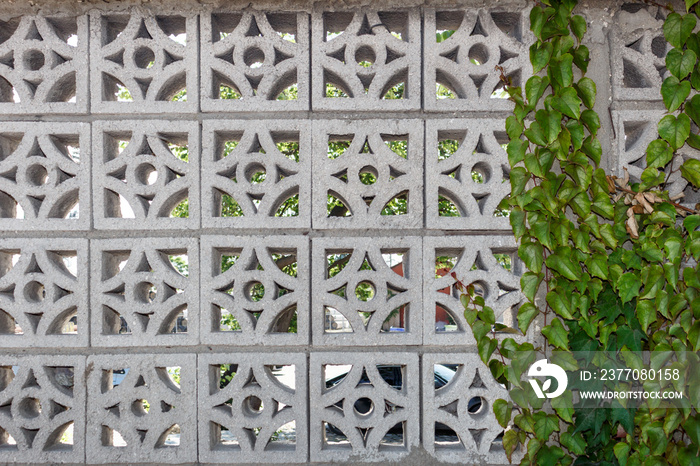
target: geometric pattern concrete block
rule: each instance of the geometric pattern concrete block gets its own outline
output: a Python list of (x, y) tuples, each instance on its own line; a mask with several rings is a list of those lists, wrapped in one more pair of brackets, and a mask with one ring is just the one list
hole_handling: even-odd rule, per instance
[(85, 123), (61, 123), (7, 122), (0, 129), (0, 230), (87, 230), (90, 225), (91, 202), (90, 193), (90, 126)]
[(403, 228), (420, 228), (423, 224), (423, 132), (421, 120), (318, 120), (314, 122), (313, 195), (313, 227), (319, 229), (333, 229), (346, 228), (355, 229), (380, 228), (384, 229)]
[(88, 304), (85, 299), (88, 294), (88, 241), (81, 239), (6, 239), (0, 240), (0, 347), (86, 347), (88, 343), (89, 328), (88, 319)]
[[(264, 228), (309, 228), (311, 220), (311, 140), (310, 122), (294, 120), (216, 120), (203, 122), (202, 147), (202, 227)], [(290, 207), (295, 199), (298, 200), (298, 208)]]
[(207, 13), (201, 16), (201, 106), (203, 111), (274, 111), (309, 110), (309, 17), (306, 13), (260, 12), (228, 12)]
[(307, 459), (308, 446), (307, 431), (307, 370), (306, 355), (285, 353), (271, 354), (232, 353), (221, 354), (204, 354), (198, 357), (199, 431), (199, 461), (209, 463), (263, 463), (268, 464), (291, 463), (304, 463)]
[(91, 15), (91, 112), (96, 113), (116, 113), (120, 112), (135, 113), (195, 113), (198, 107), (197, 16), (192, 14), (154, 14), (134, 8), (128, 11), (113, 14), (96, 11)]
[(88, 46), (88, 16), (56, 16), (26, 16), (13, 18), (5, 22), (0, 20), (0, 29), (3, 33), (0, 37), (0, 114), (51, 113), (82, 113), (87, 110)]
[(172, 464), (192, 462), (196, 460), (196, 354), (165, 354), (137, 355), (131, 354), (127, 356), (97, 355), (88, 357), (88, 405), (90, 409), (88, 420), (86, 440), (87, 462), (92, 464), (119, 463), (149, 463)]
[(426, 125), (426, 223), (430, 228), (454, 230), (511, 230), (509, 220), (498, 208), (499, 203), (511, 193), (508, 178), (510, 168), (506, 152), (501, 145), (508, 141), (503, 120), (489, 119), (453, 119), (449, 120), (429, 120)]
[(312, 305), (313, 339), (314, 345), (324, 346), (339, 345), (411, 345), (420, 344), (422, 340), (421, 261), (421, 237), (402, 237), (380, 238), (364, 238), (359, 242), (353, 238), (313, 238), (312, 257)]
[[(658, 138), (657, 124), (666, 113), (662, 110), (624, 110), (612, 112), (614, 128), (617, 135), (617, 162), (616, 173), (618, 177), (624, 177), (624, 169), (628, 170), (630, 177), (630, 183), (639, 182), (643, 171), (646, 167), (646, 150), (650, 142)], [(688, 189), (688, 183), (682, 176), (677, 170), (670, 174), (665, 188), (673, 195), (686, 191), (686, 197), (682, 198), (680, 202), (694, 206), (698, 200), (692, 198), (692, 186)], [(685, 160), (692, 158), (700, 159), (700, 152), (686, 145), (679, 150), (673, 161), (673, 168), (680, 167)]]
[[(425, 354), (422, 359), (423, 385), (423, 445), (426, 450), (439, 461), (463, 464), (508, 464), (502, 442), (503, 428), (499, 425), (493, 412), (493, 403), (498, 399), (509, 399), (507, 390), (494, 380), (488, 367), (483, 364), (477, 354), (455, 353), (457, 354)], [(438, 389), (434, 387), (434, 366), (443, 364), (458, 365), (457, 372), (448, 384)], [(445, 426), (453, 431), (451, 435)]]
[(0, 460), (3, 464), (14, 463), (84, 463), (85, 407), (85, 357), (44, 355), (38, 356), (19, 356), (1, 355), (0, 360)]
[[(196, 122), (174, 121), (99, 121), (93, 124), (93, 183), (95, 199), (94, 219), (96, 229), (162, 229), (171, 228), (196, 229), (199, 225), (199, 129)], [(172, 218), (175, 209), (186, 209), (187, 218)]]
[(474, 284), (477, 293), (484, 297), (486, 304), (494, 310), (497, 321), (518, 328), (514, 317), (523, 299), (519, 282), (523, 269), (517, 254), (517, 245), (514, 238), (509, 236), (469, 236), (425, 237), (423, 247), (423, 297), (423, 314), (424, 344), (449, 345), (475, 345), (470, 328), (464, 317), (464, 308), (460, 301), (460, 293), (456, 287), (452, 272), (465, 285)]
[(418, 8), (407, 10), (378, 11), (365, 9), (354, 11), (314, 11), (312, 18), (312, 103), (314, 110), (416, 110), (420, 108), (421, 68), (421, 23)]
[(219, 344), (247, 346), (254, 345), (270, 345), (307, 344), (309, 340), (309, 246), (307, 236), (253, 236), (247, 237), (225, 236), (201, 236), (202, 275), (201, 282), (201, 343), (206, 344)]
[(97, 346), (134, 346), (193, 345), (197, 343), (199, 334), (198, 255), (198, 240), (185, 238), (158, 238), (144, 239), (120, 238), (120, 239), (91, 240), (91, 317), (92, 345)]
[(638, 11), (621, 11), (618, 16), (619, 20), (616, 24), (615, 33), (611, 35), (612, 62), (611, 60), (613, 97), (617, 100), (661, 101), (661, 96), (659, 90), (663, 79), (669, 75), (666, 69), (665, 56), (671, 47), (667, 42), (662, 31), (663, 19), (660, 9), (654, 6), (636, 5), (629, 4)]
[(310, 444), (312, 461), (335, 462), (356, 460), (364, 462), (397, 461), (409, 454), (419, 444), (419, 374), (418, 355), (407, 353), (374, 353), (365, 351), (354, 353), (311, 353), (310, 358), (310, 397), (315, 407), (311, 412)]
[[(510, 110), (513, 105), (503, 90), (499, 72), (494, 71), (495, 66), (502, 66), (505, 74), (515, 86), (524, 85), (532, 71), (525, 39), (531, 40), (528, 28), (529, 8), (520, 11), (448, 10), (426, 10), (424, 34), (425, 53), (424, 58), (424, 79), (425, 107), (427, 111), (483, 110)], [(453, 32), (448, 38), (437, 42), (436, 34), (446, 35), (449, 30)]]

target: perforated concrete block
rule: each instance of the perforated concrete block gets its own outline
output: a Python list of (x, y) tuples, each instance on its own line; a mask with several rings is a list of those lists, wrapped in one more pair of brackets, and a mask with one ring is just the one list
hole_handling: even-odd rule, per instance
[(119, 463), (145, 463), (178, 464), (194, 462), (197, 458), (196, 407), (196, 354), (130, 354), (127, 358), (123, 355), (94, 355), (88, 357), (88, 404), (90, 412), (87, 422), (86, 450), (88, 463), (94, 464)]
[(500, 81), (500, 71), (493, 71), (496, 66), (502, 67), (505, 74), (515, 86), (523, 86), (532, 73), (528, 50), (533, 38), (529, 31), (529, 7), (515, 10), (457, 9), (426, 9), (425, 14), (424, 37), (424, 95), (425, 109), (429, 111), (483, 111), (510, 110), (513, 106)]
[(200, 355), (198, 359), (199, 427), (199, 461), (210, 463), (261, 463), (270, 464), (306, 462), (308, 453), (307, 390), (307, 356), (303, 353), (267, 354), (255, 353), (215, 353)]
[[(509, 399), (507, 390), (494, 380), (488, 367), (482, 363), (478, 355), (469, 353), (438, 354), (430, 353), (422, 357), (423, 446), (436, 460), (450, 463), (467, 464), (508, 464), (501, 436), (504, 429), (499, 425), (493, 412), (493, 402), (498, 399)], [(520, 452), (516, 450), (515, 458), (519, 458)], [(451, 369), (457, 366), (456, 373)]]
[(126, 11), (114, 12), (95, 10), (90, 15), (91, 112), (96, 113), (168, 113), (192, 113), (198, 111), (198, 64), (197, 60), (198, 38), (198, 16), (192, 12), (154, 14), (138, 8), (133, 8)]
[(313, 343), (318, 346), (345, 345), (411, 345), (420, 344), (422, 340), (422, 308), (420, 279), (421, 255), (421, 237), (395, 237), (387, 238), (373, 237), (369, 238), (318, 238), (312, 239), (312, 317)]
[(227, 9), (210, 11), (201, 14), (201, 98), (203, 111), (268, 111), (309, 110), (309, 15), (301, 12), (263, 11), (233, 11)]
[(312, 13), (312, 106), (314, 110), (360, 110), (365, 111), (388, 110), (418, 110), (421, 105), (420, 86), (421, 23), (418, 9), (394, 10), (365, 9), (352, 11), (324, 11), (320, 6)]
[(292, 228), (311, 227), (311, 126), (309, 121), (295, 120), (209, 120), (203, 123), (202, 148), (202, 185), (203, 227), (254, 228)]
[(324, 353), (312, 352), (310, 356), (310, 398), (315, 407), (311, 412), (310, 444), (312, 461), (325, 462), (360, 461), (364, 462), (397, 461), (406, 456), (419, 444), (419, 379), (418, 358), (417, 354), (386, 352), (364, 352)]
[(502, 145), (508, 143), (504, 120), (494, 119), (450, 119), (446, 120), (431, 120), (426, 123), (426, 224), (429, 228), (452, 230), (511, 230), (509, 220), (504, 211), (497, 208), (499, 204), (511, 191), (508, 176), (510, 168), (506, 151)]
[(92, 202), (90, 194), (90, 126), (84, 123), (6, 122), (0, 129), (0, 230), (30, 231), (35, 230), (85, 230), (89, 228)]
[(667, 43), (662, 30), (663, 22), (663, 12), (656, 7), (643, 5), (638, 8), (634, 4), (635, 11), (620, 11), (615, 22), (610, 47), (612, 54), (611, 64), (613, 97), (617, 100), (624, 101), (628, 100), (661, 101), (660, 87), (664, 78), (670, 75), (666, 70), (665, 57), (671, 46)]
[(87, 347), (89, 330), (87, 305), (86, 301), (88, 277), (88, 241), (81, 239), (28, 239), (0, 239), (0, 347)]
[(199, 130), (197, 122), (163, 120), (132, 121), (98, 121), (93, 124), (93, 188), (95, 201), (94, 222), (96, 229), (144, 229), (151, 230), (171, 228), (186, 229), (195, 229), (199, 227), (200, 213), (199, 179), (200, 175)]
[(313, 227), (318, 229), (421, 228), (423, 224), (423, 129), (420, 120), (347, 120), (313, 121), (314, 136), (313, 179)]
[(4, 464), (20, 463), (41, 464), (72, 463), (83, 463), (85, 458), (85, 418), (86, 414), (85, 356), (58, 356), (52, 355), (22, 356), (5, 354), (0, 357), (0, 404), (3, 408), (0, 418), (0, 460)]
[(0, 103), (0, 114), (86, 113), (88, 104), (88, 17), (63, 14), (49, 15), (37, 15), (29, 14), (12, 18), (7, 21), (0, 21), (0, 28), (3, 32), (0, 42)]
[(201, 340), (202, 344), (220, 344), (246, 346), (255, 345), (279, 345), (304, 344), (309, 341), (309, 300), (310, 295), (309, 272), (309, 245), (307, 236), (203, 236), (201, 242), (202, 265), (201, 294), (202, 323)]
[(520, 277), (525, 270), (517, 255), (517, 244), (511, 235), (506, 236), (466, 236), (426, 237), (423, 241), (423, 318), (424, 344), (443, 345), (476, 345), (469, 326), (464, 317), (464, 307), (460, 301), (460, 291), (452, 274), (465, 285), (474, 284), (477, 293), (485, 298), (486, 305), (494, 310), (496, 321), (517, 329), (517, 308), (525, 300), (520, 290)]
[(111, 347), (193, 345), (197, 344), (199, 335), (199, 247), (197, 239), (179, 238), (122, 238), (118, 239), (91, 241), (91, 319), (92, 345)]

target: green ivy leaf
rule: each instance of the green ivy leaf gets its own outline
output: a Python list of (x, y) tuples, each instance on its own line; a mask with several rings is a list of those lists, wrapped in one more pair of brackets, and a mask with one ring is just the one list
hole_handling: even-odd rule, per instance
[(526, 213), (518, 208), (513, 208), (510, 213), (509, 220), (515, 237), (519, 238), (525, 233), (526, 229), (526, 223), (525, 225), (526, 217)]
[[(530, 60), (533, 66), (533, 72), (537, 73), (546, 67), (549, 63), (553, 50), (553, 46), (551, 42), (541, 43), (536, 42), (531, 46), (529, 51), (530, 55)], [(531, 106), (532, 102), (530, 102)]]
[[(573, 79), (573, 73), (572, 68), (573, 60), (573, 56), (567, 53), (558, 58), (551, 58), (548, 73), (553, 84), (557, 85), (561, 88), (566, 88), (571, 86)], [(563, 110), (562, 113), (567, 114)]]
[(477, 346), (478, 352), (480, 357), (482, 361), (486, 364), (495, 350), (498, 344), (496, 339), (487, 338), (483, 338), (478, 341)]
[(552, 254), (548, 256), (545, 262), (548, 268), (554, 270), (563, 276), (573, 281), (579, 280), (581, 277), (581, 267), (570, 259), (570, 254), (566, 254), (564, 251), (560, 253)]
[(534, 108), (550, 83), (548, 77), (531, 76), (533, 77), (529, 78), (525, 85), (526, 97), (530, 106)]
[(650, 324), (656, 321), (657, 318), (656, 313), (656, 308), (655, 303), (651, 300), (646, 299), (642, 299), (637, 302), (636, 311), (637, 318), (639, 319), (643, 331), (646, 332)]
[(621, 466), (626, 466), (628, 461), (629, 453), (631, 448), (629, 444), (622, 442), (617, 442), (613, 448), (615, 457), (617, 458)]
[(677, 117), (670, 115), (663, 117), (658, 124), (659, 135), (670, 144), (674, 151), (683, 146), (690, 133), (690, 119), (687, 115), (682, 113)]
[(584, 45), (580, 45), (573, 51), (573, 61), (575, 65), (585, 73), (587, 72), (587, 68), (590, 61), (589, 58), (589, 49)]
[(694, 159), (687, 159), (680, 168), (682, 176), (696, 187), (700, 187), (700, 160)]
[(670, 113), (678, 109), (685, 101), (690, 93), (691, 85), (688, 81), (684, 81), (680, 82), (677, 77), (671, 76), (664, 80), (661, 87), (661, 93), (664, 104)]
[(584, 110), (581, 114), (581, 121), (589, 130), (592, 134), (596, 133), (601, 126), (599, 117), (597, 113), (591, 110)]
[(690, 36), (696, 24), (696, 20), (695, 16), (690, 14), (682, 16), (676, 12), (669, 14), (664, 23), (663, 28), (665, 38), (674, 48), (682, 48), (682, 47)]
[(659, 185), (664, 182), (665, 177), (664, 173), (653, 167), (647, 167), (642, 173), (641, 178), (642, 182), (639, 188), (643, 191), (655, 186)]
[(696, 94), (686, 103), (685, 108), (685, 112), (693, 121), (696, 125), (700, 125), (700, 94)]
[(570, 24), (572, 31), (579, 41), (581, 41), (587, 29), (586, 21), (581, 15), (575, 15), (571, 17)]
[(665, 140), (658, 139), (651, 142), (646, 150), (647, 167), (665, 167), (670, 162), (673, 157), (673, 152)]
[(528, 269), (535, 272), (539, 272), (541, 269), (544, 262), (544, 252), (542, 244), (531, 242), (527, 242), (518, 247), (518, 254), (525, 264)]
[(518, 310), (517, 319), (519, 328), (524, 335), (527, 331), (533, 319), (537, 316), (539, 312), (535, 306), (531, 302), (527, 302), (522, 304)]
[(540, 37), (542, 29), (547, 19), (542, 8), (537, 6), (531, 10), (530, 15), (530, 28), (536, 37)]
[(534, 301), (535, 296), (543, 279), (543, 275), (539, 273), (531, 272), (526, 272), (521, 278), (520, 283), (522, 292), (530, 301)]
[(566, 126), (570, 133), (573, 147), (575, 151), (576, 150), (580, 149), (583, 143), (584, 137), (584, 128), (582, 124), (578, 121), (574, 120), (570, 120), (566, 122)]
[(538, 122), (533, 122), (528, 129), (526, 129), (524, 133), (528, 140), (537, 145), (543, 147), (547, 145), (547, 141), (544, 132)]
[(570, 118), (579, 119), (581, 114), (581, 110), (580, 107), (582, 103), (581, 99), (579, 98), (575, 89), (569, 87), (565, 89), (553, 100), (552, 105), (555, 109), (570, 117)]
[(580, 432), (574, 435), (567, 432), (561, 435), (561, 444), (564, 446), (574, 454), (577, 455), (583, 455), (585, 452), (585, 448), (587, 445), (587, 443)]
[(685, 0), (685, 2), (686, 8), (688, 12), (690, 11), (691, 7), (700, 1), (700, 0)]
[(597, 91), (595, 82), (589, 78), (584, 77), (575, 85), (578, 96), (582, 99), (583, 103), (587, 108), (592, 109), (595, 103), (596, 93)]
[(537, 456), (537, 464), (548, 465), (558, 465), (562, 464), (560, 461), (565, 455), (563, 451), (560, 447), (556, 446), (551, 446), (543, 445), (539, 450)]
[(509, 162), (512, 168), (513, 167), (524, 159), (524, 156), (529, 145), (527, 141), (525, 141), (518, 139), (512, 139), (508, 144), (507, 149), (507, 153)]
[(524, 130), (524, 126), (513, 114), (506, 119), (506, 131), (508, 135), (511, 140), (519, 139), (521, 135)]
[(626, 346), (629, 350), (638, 352), (642, 350), (642, 340), (646, 340), (647, 338), (646, 334), (641, 331), (641, 329), (634, 329), (629, 326), (625, 325), (617, 328), (618, 342), (617, 342), (619, 350)]
[(600, 162), (602, 154), (602, 147), (598, 139), (592, 136), (588, 136), (584, 141), (581, 149), (595, 164), (597, 167)]
[(508, 427), (510, 423), (512, 412), (512, 404), (502, 399), (499, 399), (494, 402), (493, 406), (493, 410), (497, 420), (500, 425), (504, 428)]
[(567, 331), (559, 319), (553, 319), (550, 325), (547, 326), (542, 329), (542, 333), (554, 347), (564, 350), (568, 350), (569, 342)]
[(630, 301), (639, 295), (639, 291), (642, 285), (641, 279), (635, 274), (631, 272), (628, 272), (623, 274), (617, 282), (617, 286), (619, 290), (619, 294), (623, 304)]
[(607, 281), (608, 275), (608, 256), (601, 254), (594, 254), (586, 261), (586, 265), (591, 276), (595, 276)]
[(534, 429), (536, 438), (542, 441), (548, 441), (552, 433), (559, 430), (559, 421), (556, 416), (552, 415), (545, 415), (536, 420)]
[(541, 128), (548, 144), (550, 144), (556, 140), (562, 128), (561, 127), (562, 113), (555, 111), (537, 110), (535, 117)]
[(510, 176), (511, 188), (511, 196), (515, 197), (524, 191), (526, 185), (530, 178), (530, 174), (522, 167), (516, 167), (511, 170)]
[(697, 420), (698, 415), (690, 417), (683, 423), (683, 428), (692, 441), (696, 447), (700, 446), (700, 421)]
[(511, 462), (512, 455), (520, 443), (518, 438), (518, 434), (515, 429), (511, 429), (505, 431), (503, 438), (503, 446), (505, 450), (509, 462)]
[(549, 291), (546, 296), (546, 300), (550, 307), (559, 315), (564, 318), (569, 320), (573, 319), (571, 302), (568, 297), (554, 291)]
[(668, 52), (666, 59), (666, 66), (671, 74), (681, 80), (690, 74), (693, 70), (696, 64), (697, 56), (692, 50), (687, 50), (684, 52), (675, 48)]

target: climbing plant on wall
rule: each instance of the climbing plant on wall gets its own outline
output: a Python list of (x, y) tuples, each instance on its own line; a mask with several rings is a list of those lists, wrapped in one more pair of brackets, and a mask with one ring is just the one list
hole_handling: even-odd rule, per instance
[[(597, 84), (585, 76), (590, 63), (588, 47), (583, 43), (587, 27), (584, 17), (573, 14), (576, 0), (540, 0), (530, 13), (530, 28), (536, 39), (529, 52), (534, 74), (522, 89), (506, 83), (506, 89), (516, 107), (506, 122), (511, 191), (501, 208), (509, 209), (512, 231), (520, 243), (518, 254), (527, 269), (520, 282), (526, 301), (518, 308), (518, 333), (541, 331), (545, 345), (538, 348), (511, 335), (517, 331), (500, 324), (472, 285), (462, 285), (465, 314), (477, 342), (479, 355), (497, 380), (510, 388), (511, 400), (496, 400), (492, 409), (505, 431), (503, 444), (509, 457), (522, 445), (522, 464), (700, 465), (700, 417), (695, 409), (700, 401), (700, 373), (688, 369), (697, 364), (700, 341), (700, 216), (665, 188), (670, 175), (677, 172), (696, 188), (700, 187), (700, 160), (680, 157), (678, 151), (686, 145), (700, 150), (700, 95), (690, 96), (692, 90), (700, 90), (700, 36), (695, 31), (699, 0), (686, 0), (686, 15), (668, 10), (662, 31), (671, 48), (665, 60), (669, 75), (662, 83), (661, 96), (668, 113), (658, 124), (659, 138), (649, 144), (646, 154), (646, 166), (639, 180), (609, 176), (599, 166), (603, 150), (597, 136), (601, 119), (594, 109)], [(582, 400), (574, 401), (570, 391), (546, 402), (534, 396), (523, 377), (533, 362), (543, 356), (569, 371), (624, 363), (626, 367), (678, 368), (678, 379), (644, 383), (644, 390), (660, 390), (670, 387), (688, 394), (688, 404), (669, 407), (648, 399), (636, 405), (615, 400), (593, 408)], [(640, 351), (651, 351), (651, 361), (642, 361)], [(581, 351), (592, 356), (581, 359)]]

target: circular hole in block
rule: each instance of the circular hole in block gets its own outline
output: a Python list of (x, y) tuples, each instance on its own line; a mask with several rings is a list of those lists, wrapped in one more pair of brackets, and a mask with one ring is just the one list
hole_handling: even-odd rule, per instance
[(472, 167), (471, 172), (472, 180), (477, 183), (486, 183), (490, 180), (491, 172), (489, 166), (483, 162), (479, 162)]
[(245, 290), (246, 297), (251, 301), (256, 302), (262, 300), (265, 294), (265, 288), (262, 283), (256, 281), (254, 282), (250, 282), (246, 285)]
[(32, 184), (36, 186), (41, 186), (46, 184), (48, 177), (48, 173), (47, 169), (43, 166), (39, 164), (35, 164), (28, 167), (27, 171), (27, 175), (28, 181)]
[(256, 415), (262, 413), (264, 407), (263, 403), (261, 399), (255, 396), (249, 396), (243, 400), (243, 404), (244, 410), (249, 413)]
[(136, 176), (138, 180), (141, 184), (147, 185), (151, 185), (156, 182), (158, 177), (158, 173), (155, 167), (148, 163), (143, 163), (137, 167), (136, 172)]
[(265, 58), (265, 54), (262, 49), (257, 47), (253, 47), (246, 50), (244, 54), (244, 61), (247, 66), (251, 68), (257, 68), (263, 65)]
[(135, 297), (141, 302), (149, 304), (155, 301), (157, 296), (157, 289), (155, 285), (149, 282), (141, 282), (136, 285), (135, 293)]
[(356, 49), (355, 55), (355, 59), (357, 63), (361, 66), (365, 67), (369, 67), (376, 62), (376, 55), (373, 49), (368, 46), (364, 45)]
[(364, 281), (359, 283), (355, 289), (355, 294), (358, 300), (365, 302), (372, 300), (375, 296), (376, 290), (373, 284), (366, 281)]
[(469, 399), (467, 411), (471, 414), (479, 414), (485, 412), (486, 403), (484, 398), (480, 396), (476, 396)]
[(474, 64), (479, 65), (485, 64), (489, 60), (489, 55), (487, 47), (483, 44), (474, 44), (470, 49), (468, 55), (469, 60)]
[(377, 169), (371, 166), (365, 166), (360, 169), (359, 173), (359, 177), (361, 182), (366, 185), (371, 185), (376, 182), (378, 177), (378, 173)]
[(42, 409), (41, 404), (39, 400), (35, 398), (28, 397), (23, 399), (22, 399), (19, 405), (19, 411), (22, 416), (26, 418), (34, 418), (38, 417), (41, 413)]
[(259, 163), (254, 163), (247, 166), (245, 173), (246, 177), (251, 184), (258, 184), (263, 182), (266, 178), (266, 171), (265, 166)]
[(45, 298), (45, 288), (43, 284), (39, 282), (35, 281), (31, 281), (25, 285), (24, 291), (24, 295), (27, 301), (34, 302), (42, 302)]
[(138, 68), (145, 69), (151, 68), (155, 61), (155, 56), (154, 51), (147, 47), (139, 47), (134, 53), (134, 62)]
[(372, 412), (374, 407), (373, 402), (370, 398), (363, 397), (358, 399), (354, 404), (354, 408), (357, 413), (364, 416), (369, 416)]
[(37, 50), (28, 50), (24, 55), (24, 65), (26, 69), (33, 71), (39, 70), (43, 67), (45, 63), (45, 59), (44, 55), (41, 51)]
[(143, 399), (136, 399), (132, 404), (131, 408), (133, 413), (137, 416), (144, 416), (149, 413), (150, 408), (150, 404), (147, 400)]

